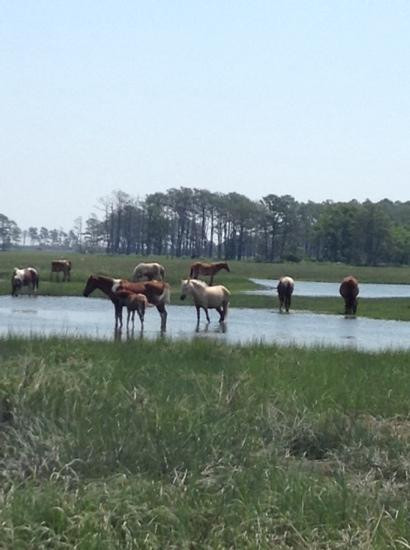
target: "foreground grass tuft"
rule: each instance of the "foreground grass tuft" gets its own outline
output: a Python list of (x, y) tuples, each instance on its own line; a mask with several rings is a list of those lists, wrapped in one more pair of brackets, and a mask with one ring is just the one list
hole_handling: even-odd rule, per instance
[(207, 342), (132, 341), (126, 343), (49, 339), (26, 340), (6, 339), (1, 341), (0, 358), (2, 373), (0, 396), (4, 412), (0, 426), (0, 503), (0, 547), (31, 548), (197, 548), (235, 547), (290, 548), (401, 548), (409, 544), (410, 519), (408, 500), (410, 466), (409, 353), (363, 354), (350, 351), (289, 349), (261, 346), (233, 347)]

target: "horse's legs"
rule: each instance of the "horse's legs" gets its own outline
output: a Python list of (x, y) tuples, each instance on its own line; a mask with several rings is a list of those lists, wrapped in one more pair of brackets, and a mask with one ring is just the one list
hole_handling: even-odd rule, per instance
[(161, 320), (161, 330), (166, 330), (167, 312), (164, 304), (158, 304), (156, 307), (160, 314)]
[(199, 325), (200, 319), (200, 306), (196, 306), (197, 316), (197, 322)]
[(210, 323), (210, 317), (209, 319), (208, 309), (205, 307), (203, 307), (204, 310), (206, 314), (207, 322)]
[(213, 285), (214, 273), (212, 273), (210, 279), (209, 287), (210, 286), (212, 286)]
[(222, 307), (220, 306), (219, 305), (216, 309), (220, 316), (219, 322), (223, 322), (224, 320), (224, 311)]

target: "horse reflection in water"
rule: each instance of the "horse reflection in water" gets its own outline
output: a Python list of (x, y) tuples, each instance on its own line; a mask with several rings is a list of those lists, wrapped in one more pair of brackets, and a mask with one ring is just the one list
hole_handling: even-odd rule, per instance
[(210, 331), (209, 328), (210, 327), (209, 323), (205, 324), (202, 330), (200, 328), (200, 324), (198, 320), (195, 331), (198, 334), (225, 334), (227, 331), (227, 325), (224, 321), (219, 323), (219, 324)]
[(205, 312), (206, 317), (208, 324), (210, 321), (208, 309), (216, 309), (218, 312), (220, 317), (219, 322), (222, 323), (225, 319), (227, 315), (229, 302), (230, 292), (227, 288), (222, 285), (212, 286), (212, 287), (201, 281), (193, 279), (187, 279), (182, 281), (181, 286), (181, 300), (184, 300), (188, 296), (192, 296), (197, 312), (197, 324), (200, 320), (200, 309), (202, 308)]

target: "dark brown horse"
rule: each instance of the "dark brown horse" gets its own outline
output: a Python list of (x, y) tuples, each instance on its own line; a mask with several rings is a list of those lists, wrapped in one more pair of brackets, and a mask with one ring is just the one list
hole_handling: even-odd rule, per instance
[(352, 276), (344, 277), (339, 289), (340, 295), (344, 298), (345, 304), (345, 315), (355, 315), (357, 310), (357, 304), (358, 302), (357, 297), (359, 293), (359, 289), (358, 282), (356, 278)]
[(157, 281), (148, 281), (136, 283), (123, 279), (114, 279), (110, 277), (90, 275), (84, 288), (83, 295), (87, 297), (96, 289), (100, 290), (110, 298), (115, 308), (115, 326), (122, 327), (122, 309), (126, 304), (121, 295), (121, 291), (126, 291), (136, 294), (142, 294), (146, 296), (148, 302), (156, 306), (161, 318), (161, 330), (166, 330), (167, 311), (166, 313), (165, 304), (170, 302), (170, 287), (168, 283)]
[(290, 276), (285, 276), (280, 278), (277, 287), (278, 296), (279, 300), (279, 311), (282, 312), (283, 305), (288, 314), (291, 303), (291, 298), (294, 288), (294, 281)]
[(214, 277), (216, 273), (223, 269), (230, 272), (229, 266), (228, 266), (227, 262), (211, 263), (212, 264), (207, 263), (197, 262), (191, 265), (190, 272), (190, 278), (198, 279), (198, 276), (201, 275), (210, 276), (209, 286), (212, 286)]
[(17, 291), (22, 289), (25, 286), (27, 286), (30, 292), (34, 292), (38, 289), (39, 281), (39, 275), (37, 270), (31, 266), (27, 268), (20, 269), (18, 268), (14, 268), (12, 277), (11, 282), (12, 289), (11, 296), (17, 296)]

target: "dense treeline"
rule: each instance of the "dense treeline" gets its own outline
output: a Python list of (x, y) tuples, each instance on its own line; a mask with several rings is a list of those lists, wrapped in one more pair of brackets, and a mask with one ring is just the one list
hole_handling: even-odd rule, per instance
[(268, 194), (257, 202), (235, 192), (226, 194), (182, 187), (170, 189), (164, 193), (149, 194), (143, 199), (137, 199), (119, 190), (100, 201), (101, 215), (92, 214), (83, 224), (81, 218), (77, 218), (74, 229), (67, 232), (33, 228), (23, 231), (4, 216), (0, 216), (0, 245), (4, 249), (13, 244), (26, 244), (44, 246), (56, 246), (117, 254), (160, 255), (221, 258), (240, 260), (244, 258), (265, 261), (297, 260), (306, 259), (373, 265), (384, 263), (407, 264), (410, 259), (410, 202), (393, 202), (386, 199), (375, 204), (368, 200), (362, 203), (354, 200), (347, 203), (327, 201), (321, 203), (299, 202), (289, 195)]

